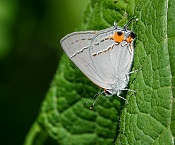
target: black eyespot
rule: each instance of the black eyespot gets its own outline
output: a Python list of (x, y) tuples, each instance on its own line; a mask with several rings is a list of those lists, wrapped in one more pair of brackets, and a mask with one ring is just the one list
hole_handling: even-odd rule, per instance
[(118, 36), (120, 36), (124, 33), (123, 32), (119, 32), (121, 31), (117, 32)]
[(131, 32), (130, 35), (133, 39), (137, 36), (134, 32)]

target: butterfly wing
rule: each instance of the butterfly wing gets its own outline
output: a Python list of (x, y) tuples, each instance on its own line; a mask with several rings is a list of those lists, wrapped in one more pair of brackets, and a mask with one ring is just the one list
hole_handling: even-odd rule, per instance
[(104, 82), (103, 80), (96, 71), (93, 63), (90, 56), (89, 50), (91, 46), (91, 42), (95, 34), (99, 32), (95, 31), (85, 31), (81, 32), (75, 32), (67, 35), (63, 38), (60, 40), (62, 47), (68, 56), (81, 71), (94, 83), (99, 86), (103, 88), (109, 88), (109, 85)]
[(109, 39), (109, 36), (112, 36), (114, 32), (114, 27), (111, 27), (111, 28), (107, 30), (103, 30), (96, 34), (93, 39), (91, 44), (92, 46), (89, 50), (91, 55), (91, 59), (95, 69), (95, 71), (102, 79), (105, 82), (112, 86), (113, 84), (115, 87), (115, 89), (121, 89), (126, 87), (129, 79), (126, 78), (130, 76), (128, 75), (127, 75), (130, 71), (132, 63), (134, 51), (131, 47), (132, 47), (131, 44), (126, 42), (127, 41), (122, 41), (121, 43), (117, 43), (113, 41), (115, 40)]

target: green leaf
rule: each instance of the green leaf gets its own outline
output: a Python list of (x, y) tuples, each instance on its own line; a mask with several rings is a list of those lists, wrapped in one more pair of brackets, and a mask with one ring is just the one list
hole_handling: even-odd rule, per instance
[(137, 35), (135, 46), (135, 54), (133, 66), (133, 70), (141, 68), (139, 72), (131, 75), (129, 86), (130, 89), (133, 89), (138, 93), (134, 94), (129, 91), (127, 96), (128, 104), (124, 105), (123, 101), (115, 96), (108, 98), (101, 96), (92, 111), (89, 108), (93, 101), (89, 102), (86, 106), (82, 107), (81, 105), (96, 94), (101, 90), (86, 78), (76, 66), (64, 55), (63, 56), (50, 88), (42, 104), (39, 116), (26, 138), (25, 144), (36, 144), (37, 137), (42, 138), (40, 144), (42, 144), (43, 140), (49, 136), (61, 145), (85, 145), (94, 144), (111, 145), (112, 143), (119, 144), (124, 144), (133, 145), (144, 144), (169, 145), (173, 144), (175, 132), (175, 104), (173, 99), (175, 92), (174, 86), (175, 82), (175, 49), (173, 48), (175, 45), (174, 37), (175, 33), (175, 19), (174, 10), (175, 3), (173, 0), (165, 1), (156, 0), (150, 1), (136, 0), (132, 0), (128, 2), (124, 0), (91, 0), (91, 4), (87, 7), (82, 24), (79, 30), (99, 30), (111, 26), (115, 20), (120, 27), (127, 22), (127, 18), (131, 18), (135, 14), (140, 20), (135, 24), (133, 29)]
[(134, 3), (134, 13), (139, 19), (138, 23), (136, 27), (137, 38), (136, 43), (134, 63), (134, 68), (142, 67), (142, 70), (136, 75), (132, 75), (131, 79), (135, 77), (134, 83), (130, 83), (130, 88), (136, 90), (136, 95), (127, 96), (129, 103), (126, 108), (122, 110), (122, 114), (120, 120), (120, 132), (116, 144), (141, 145), (146, 144), (165, 145), (169, 145), (174, 144), (175, 126), (175, 122), (174, 93), (175, 77), (174, 79), (175, 71), (175, 43), (174, 39), (175, 35), (175, 26), (174, 28), (175, 14), (174, 16), (175, 11), (174, 7), (175, 5), (175, 1), (171, 0), (167, 1), (163, 0), (144, 1), (140, 0), (136, 0)]

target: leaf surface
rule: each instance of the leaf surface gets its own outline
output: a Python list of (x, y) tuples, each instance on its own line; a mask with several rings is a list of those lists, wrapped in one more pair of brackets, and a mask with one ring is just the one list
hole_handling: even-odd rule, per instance
[[(132, 16), (136, 15), (139, 19), (138, 23), (134, 23), (132, 29), (137, 35), (135, 46), (135, 55), (132, 70), (142, 69), (136, 73), (131, 74), (130, 82), (128, 87), (136, 91), (137, 93), (128, 92), (127, 95), (128, 104), (115, 96), (108, 98), (101, 96), (98, 100), (93, 110), (88, 110), (93, 101), (89, 102), (86, 106), (82, 107), (81, 105), (96, 94), (101, 90), (86, 78), (76, 66), (64, 54), (50, 88), (42, 104), (40, 113), (35, 124), (42, 129), (42, 135), (44, 130), (51, 138), (61, 145), (81, 145), (98, 144), (109, 145), (113, 144), (143, 145), (141, 144), (169, 145), (174, 144), (175, 126), (175, 105), (174, 100), (175, 88), (174, 90), (175, 82), (175, 34), (175, 17), (174, 13), (175, 1), (171, 0), (167, 1), (153, 0), (154, 1), (133, 0), (129, 1), (121, 0), (116, 1), (112, 0), (92, 0), (85, 13), (84, 18), (79, 30), (99, 30), (111, 26), (115, 20), (119, 26), (123, 26)], [(36, 142), (38, 133), (32, 127), (26, 139), (26, 142)]]

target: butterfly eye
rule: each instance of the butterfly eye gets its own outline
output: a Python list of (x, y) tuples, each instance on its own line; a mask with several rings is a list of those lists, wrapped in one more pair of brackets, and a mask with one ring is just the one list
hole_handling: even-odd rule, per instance
[(111, 91), (109, 90), (105, 90), (105, 92), (104, 92), (106, 96), (112, 96), (113, 95)]

